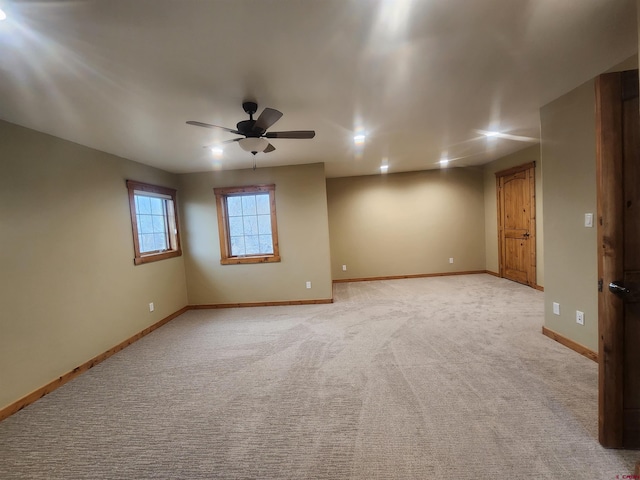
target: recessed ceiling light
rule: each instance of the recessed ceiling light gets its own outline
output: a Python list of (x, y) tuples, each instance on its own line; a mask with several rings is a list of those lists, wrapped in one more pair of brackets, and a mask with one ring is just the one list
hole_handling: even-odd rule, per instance
[(0, 10), (0, 21), (3, 20), (5, 20), (7, 17), (5, 12), (1, 9)]
[(439, 164), (442, 166), (447, 166), (449, 162), (449, 160), (447, 159), (443, 159), (439, 161)]
[(388, 165), (381, 165), (380, 167), (381, 173), (387, 173), (388, 169)]
[(483, 136), (484, 135), (487, 137), (496, 137), (500, 135), (500, 132), (494, 131), (485, 131), (487, 132), (483, 132)]
[(365, 137), (366, 138), (364, 134), (358, 134), (353, 137), (355, 145), (363, 145), (365, 141)]

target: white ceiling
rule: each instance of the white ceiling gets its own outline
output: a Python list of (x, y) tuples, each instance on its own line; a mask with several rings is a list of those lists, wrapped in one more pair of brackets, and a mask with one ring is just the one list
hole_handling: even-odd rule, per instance
[[(390, 172), (437, 168), (441, 156), (448, 155), (453, 166), (477, 165), (526, 147), (532, 143), (482, 136), (478, 130), (496, 130), (516, 136), (539, 138), (538, 108), (637, 52), (636, 0), (107, 0), (0, 1), (9, 18), (0, 23), (0, 118), (14, 123), (173, 172), (191, 172), (252, 167), (254, 158), (234, 143), (227, 146), (220, 160), (202, 146), (235, 137), (229, 133), (185, 125), (189, 119), (235, 128), (237, 122), (248, 118), (241, 108), (242, 99), (255, 99), (260, 107), (276, 108), (285, 114), (270, 130), (314, 129), (317, 133), (313, 140), (272, 139), (276, 151), (255, 156), (258, 167), (319, 162), (325, 162), (328, 177), (379, 173), (379, 165), (387, 160)], [(364, 149), (357, 151), (352, 138), (359, 127), (368, 134)]]

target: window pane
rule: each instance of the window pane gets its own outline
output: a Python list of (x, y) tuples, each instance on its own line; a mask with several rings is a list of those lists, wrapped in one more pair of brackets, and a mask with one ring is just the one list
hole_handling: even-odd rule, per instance
[(238, 196), (228, 196), (227, 199), (227, 208), (229, 217), (236, 216), (242, 216), (242, 197)]
[(167, 248), (167, 239), (165, 234), (160, 233), (160, 234), (156, 233), (155, 235), (154, 233), (154, 238), (155, 250), (166, 250)]
[(256, 216), (248, 216), (243, 217), (244, 223), (244, 235), (258, 235), (258, 222)]
[[(139, 236), (139, 247), (141, 253), (152, 252), (169, 249), (168, 234), (165, 214), (164, 209), (164, 199), (139, 195), (134, 195), (134, 199), (136, 203), (136, 207), (147, 213), (142, 213), (138, 211), (136, 217)], [(159, 214), (153, 214), (150, 212), (159, 212)]]
[(248, 235), (250, 236), (245, 236), (246, 254), (251, 255), (261, 253), (259, 247), (259, 239), (257, 235)]
[(153, 233), (153, 228), (152, 217), (149, 215), (137, 215), (137, 219), (138, 233), (140, 234)]
[(270, 215), (260, 215), (257, 217), (258, 221), (258, 233), (262, 235), (266, 234), (271, 235), (272, 232), (271, 227), (271, 219)]
[(229, 217), (229, 234), (232, 236), (239, 236), (244, 234), (243, 223), (243, 217)]
[(143, 254), (145, 252), (154, 251), (155, 249), (154, 242), (154, 238), (153, 234), (143, 234), (139, 236), (140, 250)]
[(257, 214), (261, 215), (263, 214), (270, 215), (270, 204), (269, 193), (261, 194), (256, 195)]
[(148, 197), (151, 205), (151, 213), (155, 215), (164, 215), (163, 200), (159, 198), (155, 197)]
[(236, 256), (245, 255), (244, 237), (239, 236), (237, 237), (230, 237), (231, 251), (231, 256)]
[(135, 197), (137, 201), (137, 213), (142, 214), (151, 214), (151, 212), (150, 197), (135, 195)]
[(255, 195), (242, 195), (242, 201), (243, 215), (256, 215), (256, 200)]
[(259, 245), (260, 253), (271, 254), (273, 253), (272, 235), (259, 235)]
[(166, 228), (165, 219), (163, 216), (155, 215), (152, 216), (153, 226), (153, 232), (156, 233), (162, 233), (166, 232)]

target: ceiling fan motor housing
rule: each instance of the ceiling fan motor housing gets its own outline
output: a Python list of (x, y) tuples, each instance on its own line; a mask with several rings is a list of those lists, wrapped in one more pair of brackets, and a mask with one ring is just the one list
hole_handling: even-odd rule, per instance
[(249, 137), (260, 137), (262, 132), (253, 130), (256, 121), (252, 119), (248, 120), (241, 121), (237, 123), (237, 131), (243, 135)]
[(265, 131), (253, 130), (256, 122), (253, 118), (253, 114), (257, 113), (258, 106), (256, 102), (246, 101), (242, 105), (245, 112), (250, 116), (250, 120), (245, 120), (237, 123), (237, 130), (247, 137), (260, 137)]
[(246, 101), (244, 102), (243, 102), (242, 106), (244, 110), (247, 114), (252, 115), (257, 112), (257, 110), (258, 106), (256, 102)]

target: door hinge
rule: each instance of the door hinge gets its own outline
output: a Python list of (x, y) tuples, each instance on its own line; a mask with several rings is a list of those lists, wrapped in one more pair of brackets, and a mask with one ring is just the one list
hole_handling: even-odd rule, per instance
[(599, 279), (598, 282), (598, 292), (602, 292), (603, 290), (603, 279)]

